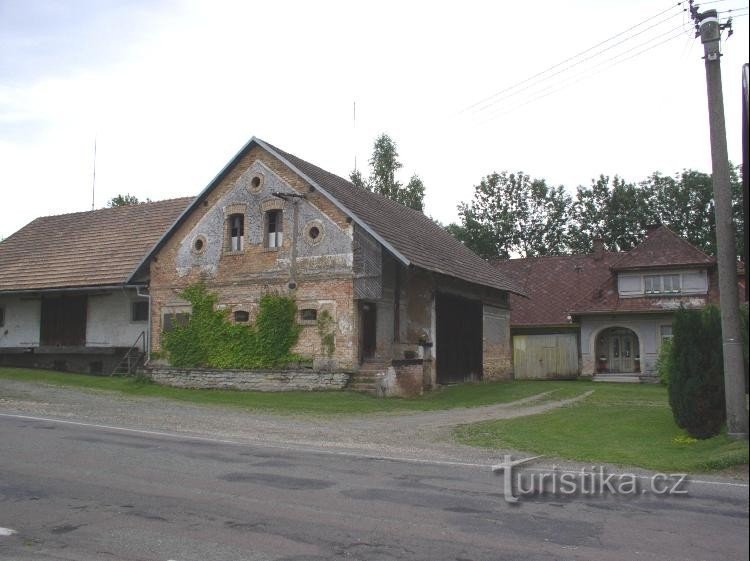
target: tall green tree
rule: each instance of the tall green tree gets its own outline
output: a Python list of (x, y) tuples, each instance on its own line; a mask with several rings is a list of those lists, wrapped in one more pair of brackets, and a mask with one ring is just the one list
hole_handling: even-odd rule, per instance
[(579, 187), (571, 210), (570, 249), (576, 253), (589, 253), (593, 247), (593, 240), (598, 238), (603, 241), (605, 249), (612, 251), (627, 251), (642, 241), (648, 226), (658, 221), (658, 217), (653, 205), (653, 197), (650, 191), (640, 188), (637, 184), (628, 183), (618, 176), (611, 177), (602, 175), (589, 188)]
[(370, 169), (369, 178), (365, 179), (359, 170), (351, 171), (350, 179), (354, 185), (373, 191), (413, 209), (423, 211), (425, 190), (423, 182), (419, 176), (414, 174), (405, 186), (397, 180), (396, 174), (403, 166), (400, 161), (396, 143), (386, 134), (381, 134), (374, 142), (372, 155), (369, 161)]
[(534, 179), (522, 172), (510, 173), (504, 171), (486, 176), (475, 186), (473, 199), (470, 204), (459, 204), (460, 224), (449, 225), (448, 230), (471, 249), (483, 257), (531, 256), (561, 253), (567, 249), (567, 226), (572, 200), (563, 187), (549, 187), (544, 180)]

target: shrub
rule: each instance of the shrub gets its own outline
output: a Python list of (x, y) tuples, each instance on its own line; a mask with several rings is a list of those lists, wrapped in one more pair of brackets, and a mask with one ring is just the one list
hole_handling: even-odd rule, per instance
[(656, 368), (660, 382), (665, 386), (669, 386), (669, 377), (673, 367), (671, 363), (672, 349), (672, 338), (663, 339), (656, 362)]
[(260, 300), (258, 314), (255, 324), (248, 325), (236, 324), (229, 321), (229, 310), (216, 309), (217, 296), (209, 292), (201, 282), (185, 288), (180, 295), (192, 304), (192, 313), (186, 325), (178, 326), (162, 334), (162, 347), (168, 354), (170, 364), (179, 367), (252, 368), (276, 367), (299, 359), (289, 351), (299, 339), (300, 327), (296, 322), (296, 304), (291, 298), (266, 293)]
[(693, 437), (703, 439), (718, 435), (725, 420), (725, 409), (723, 375), (723, 360), (720, 313), (717, 307), (710, 306), (701, 311), (680, 309), (675, 315), (673, 323), (673, 337), (670, 356), (668, 361), (669, 399), (675, 421), (679, 427), (683, 428)]

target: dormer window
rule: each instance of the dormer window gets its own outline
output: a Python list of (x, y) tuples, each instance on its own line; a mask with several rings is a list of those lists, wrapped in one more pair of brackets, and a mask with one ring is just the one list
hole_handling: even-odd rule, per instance
[(275, 210), (269, 210), (266, 214), (266, 247), (271, 248), (277, 248), (282, 246), (283, 242), (283, 214), (281, 210), (273, 209)]
[(243, 247), (244, 231), (244, 214), (231, 214), (228, 219), (229, 233), (229, 251), (242, 251)]
[(679, 274), (668, 274), (666, 275), (650, 275), (644, 276), (644, 290), (646, 294), (673, 294), (681, 292), (681, 280)]

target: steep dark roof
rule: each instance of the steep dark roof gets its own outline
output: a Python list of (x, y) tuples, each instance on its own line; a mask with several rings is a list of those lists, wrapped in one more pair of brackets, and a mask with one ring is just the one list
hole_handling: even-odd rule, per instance
[(643, 242), (623, 255), (621, 259), (612, 265), (612, 270), (618, 270), (681, 266), (694, 267), (705, 267), (714, 263), (716, 259), (701, 251), (665, 226), (658, 226), (649, 232)]
[(512, 292), (521, 293), (519, 287), (501, 272), (467, 248), (444, 229), (422, 213), (395, 202), (385, 197), (354, 185), (349, 181), (327, 171), (263, 141), (258, 141), (261, 145), (281, 159), (286, 161), (351, 212), (352, 217), (362, 222), (392, 250), (414, 266), (474, 283)]
[(118, 285), (125, 284), (137, 266), (156, 242), (188, 206), (192, 198), (179, 198), (150, 203), (38, 218), (0, 243), (0, 292), (42, 289)]
[(511, 322), (513, 326), (560, 325), (569, 323), (568, 316), (572, 303), (576, 302), (585, 294), (589, 294), (611, 276), (610, 265), (621, 258), (622, 254), (613, 252), (601, 252), (597, 254), (550, 256), (501, 260), (497, 259), (492, 261), (493, 265), (507, 277), (517, 284), (528, 296), (528, 298), (511, 295)]

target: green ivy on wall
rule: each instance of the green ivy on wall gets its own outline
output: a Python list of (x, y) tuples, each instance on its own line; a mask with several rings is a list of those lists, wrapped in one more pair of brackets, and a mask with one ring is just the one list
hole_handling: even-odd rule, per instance
[(162, 334), (162, 347), (168, 354), (170, 364), (177, 367), (199, 367), (251, 369), (277, 367), (300, 359), (290, 351), (298, 339), (301, 327), (296, 322), (297, 306), (292, 298), (267, 293), (260, 299), (258, 313), (255, 323), (249, 325), (232, 323), (229, 319), (229, 310), (215, 308), (218, 296), (208, 291), (203, 283), (196, 283), (185, 288), (179, 295), (192, 304), (192, 313), (187, 324), (182, 326), (178, 325)]

